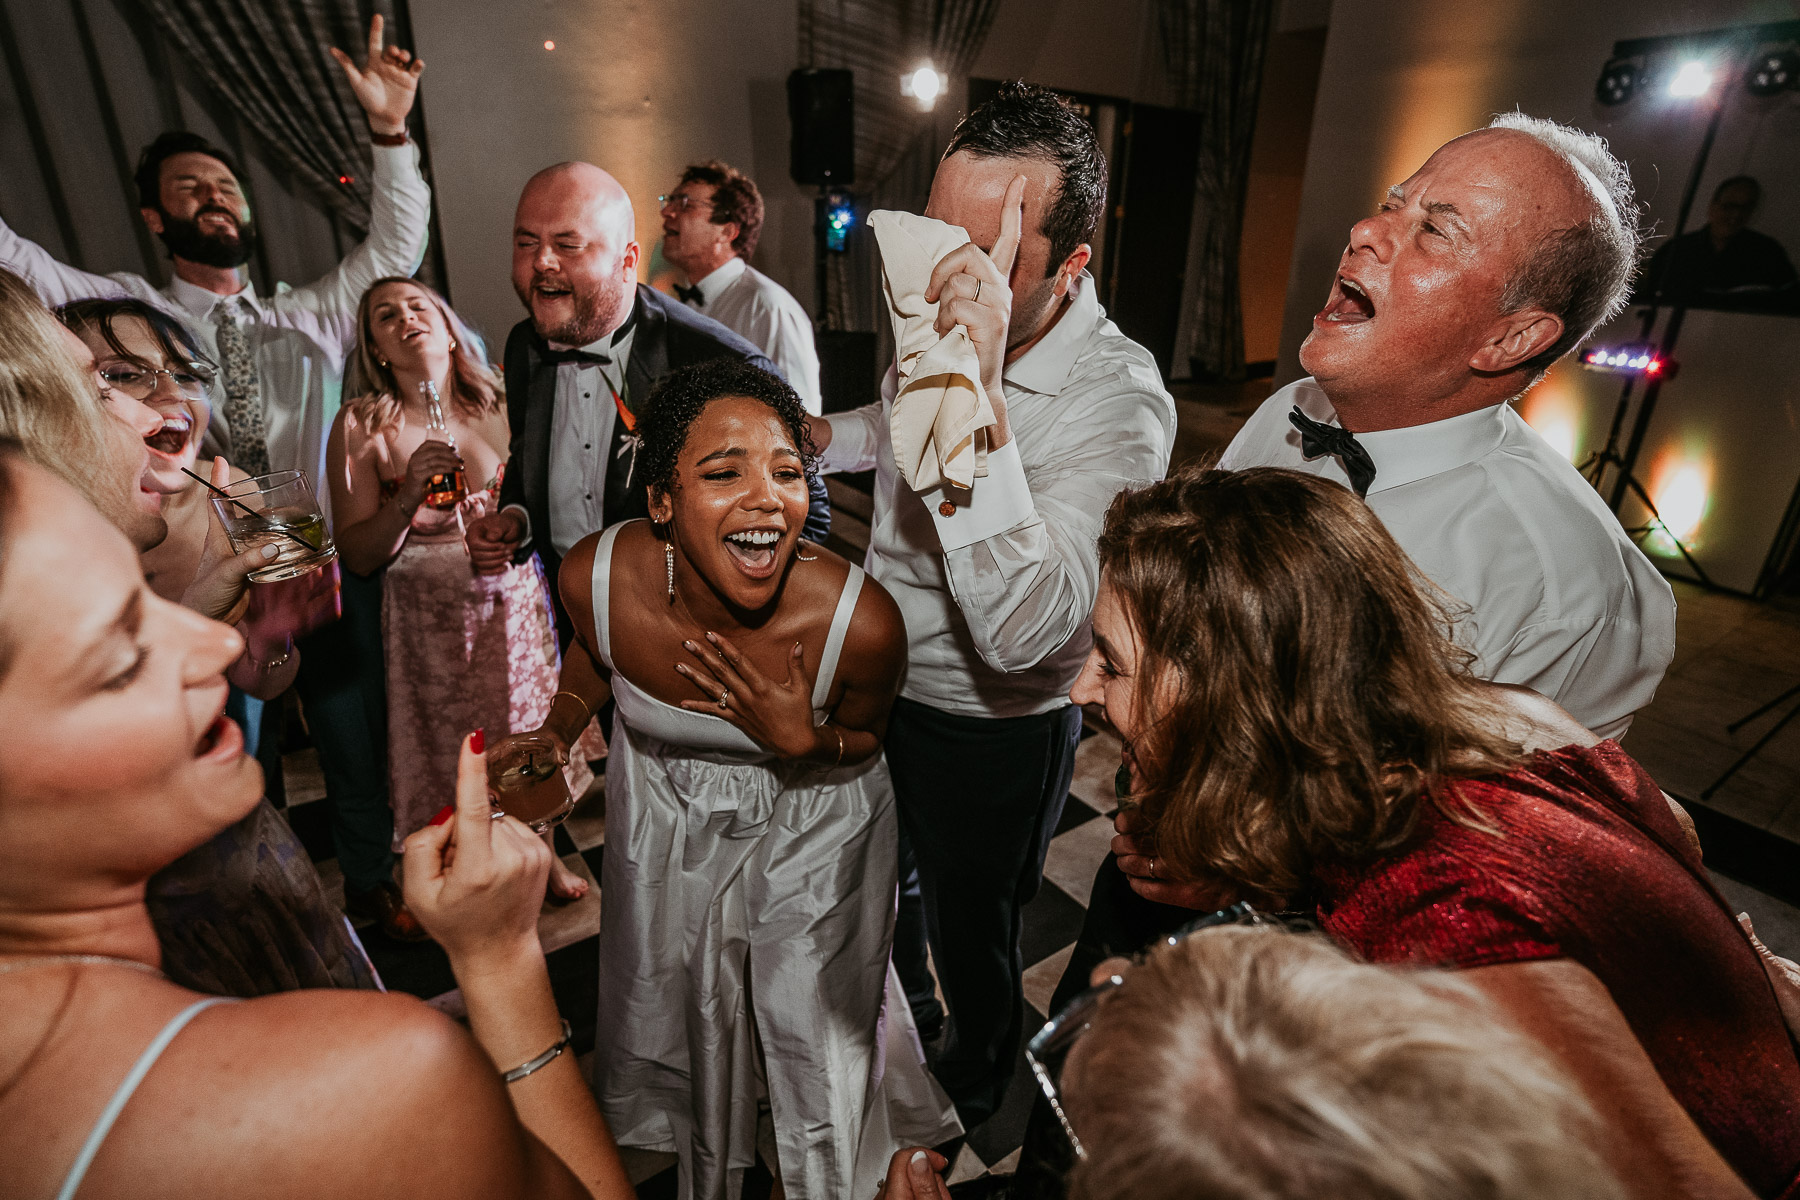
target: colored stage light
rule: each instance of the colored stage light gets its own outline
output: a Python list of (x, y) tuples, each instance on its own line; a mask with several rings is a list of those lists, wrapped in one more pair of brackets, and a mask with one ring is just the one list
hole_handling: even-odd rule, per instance
[(1609, 373), (1648, 376), (1667, 376), (1670, 365), (1652, 346), (1626, 346), (1619, 348), (1594, 347), (1580, 355), (1583, 366), (1593, 370)]
[(853, 199), (849, 195), (841, 193), (833, 193), (828, 196), (824, 216), (824, 241), (826, 250), (835, 253), (844, 253), (847, 249), (848, 234), (855, 222), (855, 212)]

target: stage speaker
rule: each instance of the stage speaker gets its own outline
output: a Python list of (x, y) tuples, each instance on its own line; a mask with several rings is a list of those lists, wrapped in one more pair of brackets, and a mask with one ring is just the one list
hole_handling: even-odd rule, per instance
[(845, 186), (854, 181), (854, 132), (853, 73), (846, 69), (818, 69), (804, 68), (793, 71), (787, 79), (788, 106), (791, 126), (790, 173), (795, 182), (804, 186)]

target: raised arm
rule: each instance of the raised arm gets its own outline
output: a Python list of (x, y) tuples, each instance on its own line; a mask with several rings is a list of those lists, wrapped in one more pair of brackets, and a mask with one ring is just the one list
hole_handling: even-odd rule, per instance
[(1122, 381), (1121, 391), (1093, 402), (1093, 419), (1066, 433), (1062, 455), (1027, 472), (1021, 464), (1015, 440), (989, 453), (987, 477), (976, 480), (967, 505), (953, 505), (946, 516), (939, 492), (921, 496), (936, 521), (954, 596), (966, 620), (976, 651), (991, 668), (1005, 672), (1028, 670), (1067, 643), (1089, 619), (1097, 596), (1099, 570), (1096, 544), (1107, 507), (1118, 491), (1163, 477), (1172, 444), (1172, 413), (1165, 398)]
[[(376, 279), (389, 276), (411, 276), (422, 262), (428, 238), (431, 193), (418, 168), (418, 152), (415, 144), (385, 145), (372, 145), (373, 167), (370, 224), (367, 237), (324, 277), (283, 297), (280, 302), (314, 311), (340, 325), (339, 333), (347, 345), (353, 334), (354, 313), (361, 296)], [(404, 134), (406, 117), (412, 106), (424, 64), (399, 47), (383, 47), (383, 19), (378, 15), (371, 20), (367, 60), (360, 68), (338, 48), (330, 51), (348, 79), (377, 138)]]
[(536, 924), (553, 852), (516, 817), (490, 818), (484, 750), (477, 732), (462, 743), (454, 806), (407, 839), (404, 863), (406, 899), (449, 956), (469, 1014), (470, 1028), (496, 1068), (514, 1077), (503, 1082), (519, 1121), (581, 1179), (593, 1197), (626, 1200), (634, 1195), (611, 1136), (569, 1047), (551, 988)]
[(134, 275), (104, 276), (83, 271), (60, 262), (44, 247), (24, 237), (0, 219), (0, 267), (12, 271), (27, 282), (48, 307), (54, 308), (72, 301), (87, 298), (135, 298), (147, 301), (180, 318), (147, 279)]

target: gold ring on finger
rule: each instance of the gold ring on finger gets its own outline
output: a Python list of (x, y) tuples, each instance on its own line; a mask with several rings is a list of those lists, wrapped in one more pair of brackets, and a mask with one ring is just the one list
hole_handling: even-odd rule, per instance
[(730, 698), (730, 693), (727, 688), (722, 693), (717, 702), (718, 707), (722, 710), (727, 709)]
[(977, 285), (975, 293), (973, 297), (974, 302), (978, 303), (982, 284), (982, 280), (977, 277)]

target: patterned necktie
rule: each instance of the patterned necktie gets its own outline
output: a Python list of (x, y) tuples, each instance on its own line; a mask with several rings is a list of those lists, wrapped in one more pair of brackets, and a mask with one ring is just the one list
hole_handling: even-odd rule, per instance
[(676, 284), (675, 289), (677, 296), (681, 301), (703, 308), (705, 304), (705, 297), (699, 285), (687, 286)]
[(1348, 430), (1314, 421), (1307, 417), (1296, 405), (1289, 415), (1289, 420), (1300, 433), (1303, 456), (1310, 460), (1327, 454), (1338, 458), (1358, 497), (1365, 497), (1376, 474), (1375, 465), (1365, 449)]
[(230, 432), (233, 464), (252, 475), (261, 475), (270, 472), (259, 375), (248, 333), (240, 321), (241, 301), (233, 299), (216, 306), (216, 331), (226, 397), (225, 412)]

